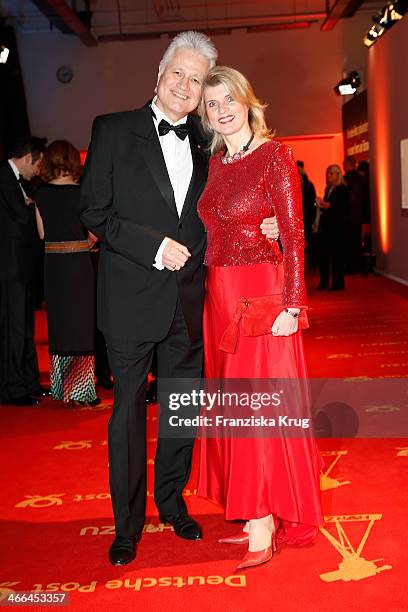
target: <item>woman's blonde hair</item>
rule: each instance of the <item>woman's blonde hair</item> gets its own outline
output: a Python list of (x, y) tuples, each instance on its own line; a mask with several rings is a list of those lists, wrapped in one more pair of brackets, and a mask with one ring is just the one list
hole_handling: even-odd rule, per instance
[(345, 180), (344, 180), (340, 166), (336, 164), (331, 164), (333, 165), (328, 166), (326, 170), (326, 176), (329, 171), (333, 171), (337, 173), (337, 179), (336, 186), (341, 185), (345, 185)]
[(225, 149), (225, 144), (222, 135), (215, 132), (212, 128), (207, 117), (206, 106), (204, 96), (206, 88), (213, 87), (223, 84), (234, 99), (248, 107), (248, 120), (255, 137), (267, 138), (271, 138), (273, 135), (267, 127), (264, 114), (265, 105), (256, 97), (251, 85), (244, 75), (238, 71), (228, 66), (214, 66), (208, 73), (203, 83), (202, 95), (198, 110), (204, 128), (211, 136), (209, 147), (212, 155), (218, 151)]

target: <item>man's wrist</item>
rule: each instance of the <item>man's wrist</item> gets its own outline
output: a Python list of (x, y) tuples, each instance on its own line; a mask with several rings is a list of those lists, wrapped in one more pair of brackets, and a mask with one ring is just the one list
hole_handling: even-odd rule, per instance
[(160, 245), (155, 257), (155, 259), (152, 265), (154, 267), (159, 270), (163, 270), (164, 266), (162, 260), (163, 253), (165, 248), (167, 244), (171, 239), (169, 237), (165, 237)]

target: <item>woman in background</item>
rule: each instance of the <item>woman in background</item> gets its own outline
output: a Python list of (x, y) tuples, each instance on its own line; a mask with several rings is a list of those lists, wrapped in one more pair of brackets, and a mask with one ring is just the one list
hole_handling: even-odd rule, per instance
[(347, 189), (339, 165), (333, 164), (326, 169), (326, 187), (323, 200), (319, 199), (318, 204), (321, 210), (319, 225), (319, 235), (320, 281), (318, 290), (328, 289), (333, 292), (345, 289), (344, 279), (346, 228), (346, 221), (348, 209), (348, 198)]
[[(207, 231), (207, 247), (205, 262), (208, 267), (204, 316), (205, 379), (222, 379), (224, 386), (232, 379), (255, 379), (306, 379), (307, 375), (301, 336), (298, 330), (299, 321), (305, 322), (306, 296), (303, 272), (304, 244), (300, 180), (290, 149), (270, 137), (264, 118), (264, 109), (244, 76), (233, 68), (218, 66), (210, 70), (203, 84), (203, 96), (199, 110), (204, 126), (211, 135), (211, 156), (207, 185), (197, 207)], [(246, 544), (249, 549), (237, 569), (259, 565), (272, 559), (276, 540), (295, 545), (304, 545), (313, 541), (322, 522), (319, 485), (321, 459), (314, 439), (309, 436), (292, 438), (250, 437), (219, 436), (202, 438), (198, 493), (224, 506), (226, 519), (247, 521), (242, 532), (219, 541), (234, 544)], [(242, 314), (251, 312), (253, 298), (265, 304), (260, 322), (266, 325), (262, 335), (244, 335)], [(276, 214), (283, 250), (283, 256), (277, 243), (269, 241), (259, 231), (260, 221)], [(291, 390), (296, 389), (300, 383), (289, 383)], [(270, 318), (272, 301), (276, 305)]]
[(97, 405), (100, 401), (96, 395), (94, 377), (94, 274), (92, 265), (87, 231), (80, 222), (79, 211), (79, 180), (81, 169), (79, 152), (69, 142), (61, 140), (51, 143), (46, 149), (42, 165), (42, 177), (46, 184), (40, 187), (35, 194), (37, 225), (40, 237), (45, 240), (45, 295), (48, 325), (51, 389), (52, 398), (73, 405)]

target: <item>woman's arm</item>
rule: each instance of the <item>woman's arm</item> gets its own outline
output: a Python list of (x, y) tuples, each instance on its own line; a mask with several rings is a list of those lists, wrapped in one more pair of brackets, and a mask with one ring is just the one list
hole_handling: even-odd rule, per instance
[(37, 229), (39, 236), (41, 240), (44, 240), (44, 230), (43, 221), (37, 206), (35, 204), (35, 212)]
[(301, 186), (298, 171), (291, 150), (284, 145), (278, 143), (269, 163), (265, 176), (266, 189), (276, 213), (283, 250), (284, 279), (283, 286), (283, 310), (276, 318), (272, 327), (272, 334), (278, 336), (288, 336), (298, 331), (298, 317), (301, 310), (307, 308), (304, 278), (304, 236)]
[(268, 196), (275, 210), (283, 249), (284, 276), (283, 293), (283, 306), (292, 309), (303, 309), (307, 308), (306, 292), (304, 278), (304, 239), (301, 186), (298, 171), (291, 150), (281, 143), (276, 143), (276, 147), (272, 154), (265, 171), (265, 183)]

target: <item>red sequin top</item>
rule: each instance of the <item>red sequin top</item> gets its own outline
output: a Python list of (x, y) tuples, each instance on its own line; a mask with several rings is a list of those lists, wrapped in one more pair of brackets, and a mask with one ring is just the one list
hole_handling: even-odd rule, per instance
[[(277, 265), (283, 261), (284, 269), (283, 301), (285, 306), (306, 308), (306, 293), (304, 279), (304, 238), (300, 179), (291, 150), (283, 144), (272, 140), (262, 144), (250, 154), (229, 164), (223, 164), (221, 160), (222, 154), (217, 152), (210, 160), (207, 185), (198, 203), (198, 211), (207, 231), (207, 249), (204, 263), (209, 266), (223, 266), (248, 265), (267, 262)], [(283, 257), (277, 242), (269, 240), (263, 235), (259, 227), (263, 219), (276, 214), (283, 251)]]

